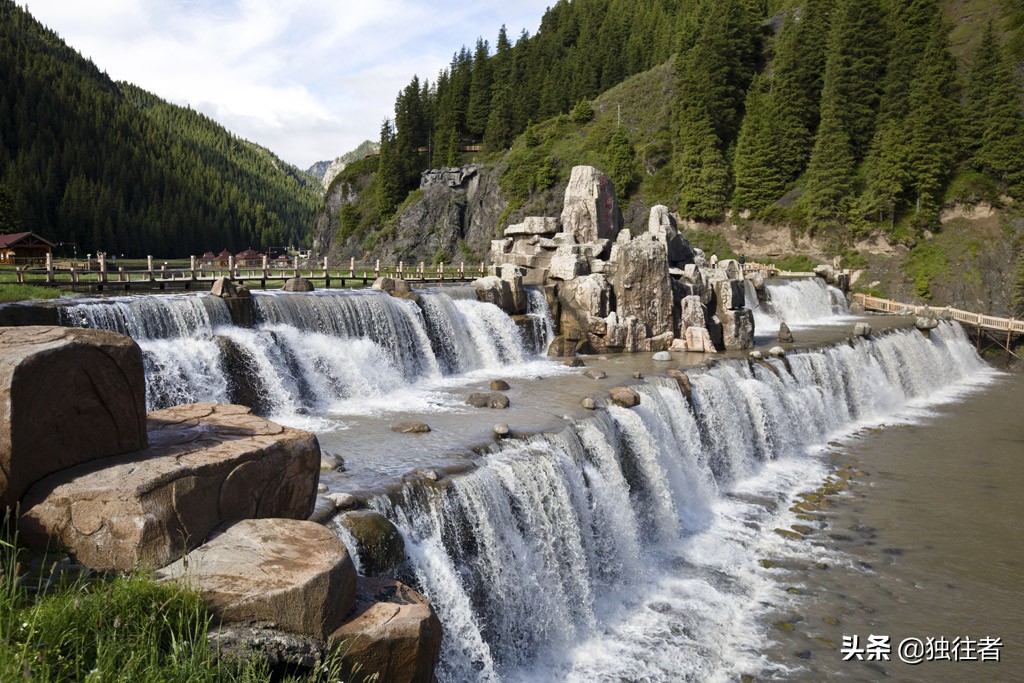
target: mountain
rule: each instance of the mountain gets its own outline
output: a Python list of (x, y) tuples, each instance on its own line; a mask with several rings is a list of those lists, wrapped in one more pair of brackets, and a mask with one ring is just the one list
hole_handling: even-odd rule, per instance
[[(1024, 123), (1014, 41), (1020, 35), (1024, 6), (998, 6), (978, 0), (923, 0), (911, 4), (887, 0), (772, 2), (660, 2), (647, 37), (670, 30), (679, 52), (650, 69), (627, 75), (663, 53), (641, 49), (622, 67), (599, 39), (625, 20), (611, 12), (612, 0), (558, 2), (546, 16), (537, 36), (523, 36), (513, 47), (500, 35), (497, 52), (462, 50), (434, 84), (413, 81), (398, 95), (394, 121), (383, 126), (379, 160), (344, 172), (326, 199), (312, 243), (327, 254), (399, 260), (468, 260), (486, 256), (490, 240), (526, 215), (558, 215), (558, 203), (572, 165), (593, 164), (613, 178), (630, 227), (642, 231), (651, 204), (664, 203), (710, 244), (777, 258), (806, 253), (863, 267), (877, 255), (895, 256), (897, 263), (877, 266), (891, 292), (944, 301), (956, 298), (975, 310), (1007, 309), (1013, 261), (1024, 251), (1024, 168), (1018, 151), (1024, 147)], [(587, 81), (600, 95), (575, 101), (555, 92), (533, 72), (518, 74), (508, 64), (526, 60), (560, 76), (563, 92), (572, 90), (576, 71), (596, 66), (600, 79)], [(502, 87), (513, 89), (515, 107), (530, 106), (533, 115), (512, 124), (510, 144), (494, 146), (486, 130), (508, 111), (497, 98)], [(481, 144), (476, 144), (470, 106), (475, 74), (490, 71), (492, 102)], [(435, 176), (451, 183), (445, 192), (419, 182), (424, 168), (467, 164), (474, 168)], [(619, 85), (604, 86), (608, 72), (620, 76)], [(444, 156), (438, 159), (438, 146), (448, 139)], [(493, 75), (506, 69), (505, 86)], [(454, 135), (443, 132), (454, 116)]]
[(319, 179), (325, 191), (329, 188), (334, 178), (352, 162), (371, 156), (379, 152), (379, 144), (368, 139), (354, 149), (336, 158), (332, 161), (319, 161), (307, 170), (307, 174)]
[(238, 137), (193, 109), (174, 105), (132, 85), (115, 82), (11, 0), (0, 0), (0, 232), (31, 230), (59, 244), (58, 253), (76, 248), (79, 254), (101, 251), (132, 256), (180, 257), (210, 250), (256, 248), (304, 243), (320, 198), (317, 180), (287, 164), (266, 149)]

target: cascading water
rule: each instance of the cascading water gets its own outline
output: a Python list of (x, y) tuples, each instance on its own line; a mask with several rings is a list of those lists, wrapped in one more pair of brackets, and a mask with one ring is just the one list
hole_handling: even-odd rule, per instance
[(348, 400), (385, 397), (396, 390), (422, 382), (479, 370), (493, 370), (523, 362), (537, 350), (528, 348), (517, 324), (494, 305), (477, 301), (471, 287), (422, 292), (421, 304), (377, 292), (253, 293), (254, 329), (233, 327), (228, 309), (223, 299), (203, 295), (118, 298), (80, 302), (60, 309), (63, 324), (114, 330), (134, 337), (144, 352), (148, 409), (199, 401), (237, 402), (284, 421), (301, 413), (329, 413)]
[(411, 573), (437, 610), (446, 629), (439, 675), (441, 681), (621, 681), (729, 680), (761, 670), (758, 617), (770, 582), (758, 569), (757, 559), (784, 540), (766, 531), (790, 513), (747, 501), (744, 496), (781, 500), (823, 478), (825, 467), (808, 454), (835, 435), (889, 416), (954, 382), (982, 376), (984, 367), (959, 327), (945, 322), (927, 338), (913, 330), (770, 360), (723, 362), (705, 371), (691, 373), (692, 394), (686, 398), (675, 381), (657, 377), (639, 388), (643, 397), (636, 411), (612, 407), (559, 433), (509, 442), (486, 456), (474, 472), (452, 478), (444, 488), (408, 483), (392, 495), (375, 497), (370, 504), (395, 522), (405, 538)]
[(844, 294), (839, 290), (816, 277), (808, 278), (767, 281), (765, 285), (767, 289), (767, 304), (762, 306), (757, 303), (756, 294), (748, 280), (747, 287), (747, 306), (753, 308), (755, 320), (755, 328), (759, 333), (763, 331), (777, 331), (782, 321), (791, 326), (825, 322), (831, 318), (849, 314), (849, 309)]

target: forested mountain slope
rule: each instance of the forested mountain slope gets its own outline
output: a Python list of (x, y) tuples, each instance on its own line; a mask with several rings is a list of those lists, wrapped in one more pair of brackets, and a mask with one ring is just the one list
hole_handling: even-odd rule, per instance
[(259, 146), (239, 138), (194, 110), (172, 105), (130, 84), (116, 83), (10, 0), (0, 0), (0, 232), (31, 230), (63, 246), (69, 254), (72, 243), (80, 254), (100, 251), (130, 255), (181, 256), (213, 250), (298, 244), (306, 237), (319, 199), (317, 183)]
[[(634, 226), (642, 223), (642, 208), (665, 202), (693, 225), (729, 227), (741, 235), (782, 227), (793, 236), (794, 253), (800, 240), (812, 240), (821, 254), (845, 254), (856, 264), (856, 245), (873, 239), (900, 253), (919, 251), (911, 277), (917, 296), (934, 295), (932, 286), (958, 259), (919, 256), (960, 207), (990, 207), (1010, 250), (1022, 248), (1013, 231), (1024, 194), (1024, 117), (1021, 106), (1019, 34), (1024, 4), (967, 0), (801, 0), (794, 2), (747, 2), (743, 0), (658, 1), (632, 15), (613, 0), (576, 0), (552, 6), (535, 36), (522, 36), (513, 46), (500, 34), (494, 55), (481, 40), (474, 51), (463, 49), (433, 84), (414, 81), (397, 96), (395, 119), (382, 127), (382, 153), (372, 175), (358, 182), (350, 175), (339, 221), (321, 221), (320, 243), (346, 252), (392, 250), (404, 244), (414, 251), (387, 253), (410, 261), (484, 251), (487, 240), (524, 214), (550, 209), (573, 165), (589, 162), (613, 177), (621, 200), (634, 206)], [(467, 202), (462, 229), (451, 231), (456, 247), (425, 254), (419, 246), (437, 241), (408, 238), (402, 231), (432, 228), (402, 219), (411, 212), (422, 218), (447, 214), (420, 208), (419, 172), (428, 166), (457, 165), (470, 161), (480, 164), (482, 176), (496, 175), (500, 193), (488, 193), (489, 214), (500, 218), (489, 236), (467, 228), (478, 208)], [(506, 89), (513, 93), (511, 108), (499, 96)], [(495, 131), (518, 134), (510, 141)], [(344, 249), (331, 238), (344, 236)]]

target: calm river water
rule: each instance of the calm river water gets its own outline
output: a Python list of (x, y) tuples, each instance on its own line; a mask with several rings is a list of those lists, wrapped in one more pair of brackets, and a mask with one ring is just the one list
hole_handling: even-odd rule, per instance
[[(849, 465), (864, 474), (853, 478), (850, 491), (834, 501), (805, 542), (812, 548), (782, 561), (776, 573), (780, 590), (796, 593), (772, 630), (771, 659), (785, 667), (773, 676), (781, 680), (877, 680), (884, 677), (905, 681), (1024, 681), (1024, 435), (1024, 374), (999, 374), (986, 386), (966, 392), (953, 401), (920, 411), (908, 421), (860, 433), (832, 447), (830, 456), (837, 466)], [(855, 651), (854, 644), (864, 649), (870, 636), (889, 636), (889, 661)], [(899, 643), (913, 637), (925, 646), (914, 666), (900, 661)], [(980, 661), (998, 654), (1000, 662)]]

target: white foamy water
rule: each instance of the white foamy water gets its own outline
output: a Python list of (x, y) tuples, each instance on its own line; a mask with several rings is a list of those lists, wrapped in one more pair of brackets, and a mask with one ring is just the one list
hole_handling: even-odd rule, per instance
[(807, 278), (767, 281), (765, 285), (767, 289), (767, 302), (763, 305), (758, 303), (753, 286), (747, 281), (746, 299), (748, 307), (752, 308), (755, 321), (755, 330), (758, 334), (777, 332), (782, 321), (791, 327), (812, 324), (819, 324), (834, 321), (837, 317), (849, 315), (848, 304), (842, 291), (816, 278)]
[(796, 491), (817, 487), (827, 470), (813, 454), (831, 438), (941, 398), (940, 389), (985, 378), (984, 367), (958, 326), (945, 323), (928, 340), (916, 331), (904, 331), (751, 365), (746, 362), (724, 362), (705, 372), (691, 372), (692, 398), (686, 399), (673, 381), (657, 379), (642, 388), (642, 401), (637, 410), (610, 408), (557, 434), (507, 443), (489, 455), (480, 467), (440, 488), (409, 484), (394, 494), (371, 502), (403, 531), (415, 580), (433, 603), (447, 629), (439, 675), (441, 681), (724, 681), (773, 671), (762, 655), (766, 631), (761, 619), (777, 589), (757, 559), (781, 552), (789, 542), (769, 530), (793, 522), (784, 502)]

